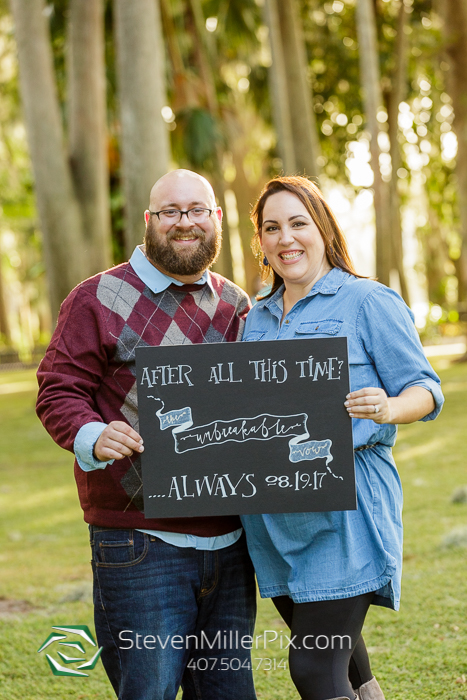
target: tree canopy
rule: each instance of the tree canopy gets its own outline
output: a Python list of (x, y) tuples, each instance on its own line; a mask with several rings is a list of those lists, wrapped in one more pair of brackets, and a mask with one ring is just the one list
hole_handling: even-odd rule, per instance
[(189, 167), (208, 177), (225, 212), (224, 247), (217, 269), (252, 292), (258, 284), (259, 264), (251, 253), (249, 211), (266, 179), (277, 174), (304, 174), (317, 180), (326, 193), (339, 191), (352, 208), (355, 202), (372, 202), (375, 236), (374, 273), (382, 282), (395, 286), (408, 303), (428, 302), (419, 322), (455, 324), (467, 305), (467, 182), (465, 85), (467, 73), (467, 10), (464, 2), (421, 0), (292, 0), (286, 3), (275, 0), (94, 0), (82, 4), (79, 0), (0, 0), (0, 208), (0, 336), (4, 346), (13, 345), (24, 354), (46, 337), (63, 297), (79, 280), (127, 257), (143, 236), (143, 214), (152, 182), (171, 167)]

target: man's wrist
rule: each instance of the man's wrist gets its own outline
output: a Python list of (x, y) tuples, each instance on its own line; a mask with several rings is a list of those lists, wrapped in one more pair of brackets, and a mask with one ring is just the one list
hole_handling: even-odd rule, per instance
[(88, 472), (98, 469), (104, 469), (107, 465), (112, 464), (114, 460), (103, 461), (98, 459), (95, 454), (95, 446), (102, 432), (108, 425), (103, 422), (91, 422), (82, 426), (75, 437), (74, 446), (74, 453), (79, 466), (83, 471)]

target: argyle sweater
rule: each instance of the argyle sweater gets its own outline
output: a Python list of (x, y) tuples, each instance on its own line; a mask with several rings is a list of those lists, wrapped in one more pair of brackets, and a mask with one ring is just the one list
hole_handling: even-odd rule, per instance
[[(38, 372), (39, 389), (36, 412), (53, 439), (63, 448), (72, 451), (76, 434), (82, 426), (90, 422), (126, 421), (138, 432), (138, 422), (135, 359), (135, 347), (236, 341), (240, 339), (246, 315), (250, 306), (248, 297), (239, 287), (217, 274), (209, 273), (214, 293), (207, 284), (178, 286), (172, 285), (160, 293), (153, 293), (137, 275), (129, 263), (125, 263), (84, 281), (74, 289), (62, 304), (56, 329)], [(94, 525), (118, 528), (137, 528), (178, 532), (207, 537), (221, 535), (241, 527), (237, 516), (158, 519), (144, 519), (140, 456), (135, 454), (103, 468), (84, 473), (75, 460), (75, 476), (85, 521)]]

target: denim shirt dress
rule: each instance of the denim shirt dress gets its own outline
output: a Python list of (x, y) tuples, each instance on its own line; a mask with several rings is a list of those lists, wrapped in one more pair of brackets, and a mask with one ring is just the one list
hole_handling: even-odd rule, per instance
[[(355, 463), (358, 509), (354, 511), (280, 514), (246, 515), (242, 518), (262, 597), (290, 596), (297, 603), (345, 598), (375, 591), (373, 603), (398, 610), (400, 601), (402, 558), (402, 488), (391, 450), (396, 438), (397, 426), (388, 424), (380, 425), (371, 420), (350, 419), (353, 423), (354, 448), (372, 446), (355, 453)], [(282, 322), (284, 287), (279, 288), (273, 296), (257, 303), (248, 315), (243, 337), (244, 341), (326, 337), (346, 337), (348, 341), (351, 391), (367, 387), (380, 387), (393, 398), (410, 386), (421, 386), (432, 393), (437, 408), (421, 420), (432, 420), (438, 415), (444, 401), (439, 379), (426, 359), (414, 325), (412, 313), (396, 292), (376, 282), (357, 278), (336, 267), (315, 284), (308, 294), (294, 305)]]

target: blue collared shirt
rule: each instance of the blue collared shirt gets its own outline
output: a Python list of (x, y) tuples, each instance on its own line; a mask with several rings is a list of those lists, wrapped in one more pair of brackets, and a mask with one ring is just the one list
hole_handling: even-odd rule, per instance
[[(96, 422), (90, 422), (81, 427), (75, 438), (74, 445), (74, 454), (81, 469), (86, 472), (98, 469), (104, 469), (115, 460), (101, 461), (96, 459), (93, 452), (95, 443), (107, 425), (106, 423)], [(241, 528), (235, 531), (221, 536), (211, 537), (202, 537), (181, 533), (176, 533), (161, 531), (145, 530), (141, 531), (160, 538), (170, 544), (181, 547), (193, 547), (200, 550), (208, 550), (212, 551), (229, 546), (238, 540), (242, 532)], [(144, 246), (137, 246), (130, 259), (130, 264), (138, 276), (153, 293), (161, 293), (172, 284), (183, 287), (183, 283), (159, 271), (147, 258), (144, 252)], [(214, 293), (209, 273), (207, 269), (198, 281), (193, 283), (200, 285), (207, 284)]]
[[(184, 283), (159, 271), (147, 258), (144, 252), (144, 246), (141, 245), (136, 247), (129, 261), (130, 264), (138, 276), (152, 292), (159, 293), (165, 290), (172, 284), (183, 287)], [(214, 292), (208, 271), (206, 270), (198, 281), (194, 282), (194, 284), (202, 285), (207, 283), (213, 293)]]

